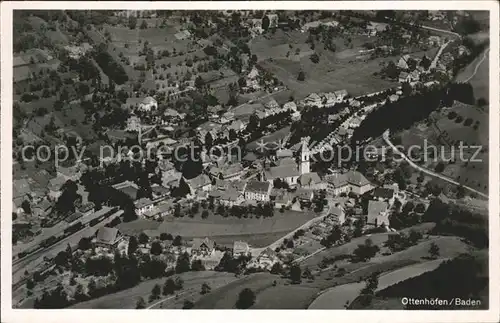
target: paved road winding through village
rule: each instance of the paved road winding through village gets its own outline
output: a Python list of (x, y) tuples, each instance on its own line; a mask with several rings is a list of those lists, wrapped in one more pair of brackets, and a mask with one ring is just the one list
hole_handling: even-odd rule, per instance
[(383, 138), (386, 143), (392, 148), (395, 153), (403, 157), (404, 160), (409, 163), (410, 166), (428, 175), (439, 178), (447, 182), (455, 185), (464, 187), (464, 188), (485, 198), (488, 198), (488, 195), (472, 188), (464, 185), (450, 178), (427, 169), (419, 166), (409, 159), (405, 154), (398, 150), (398, 148), (390, 141), (389, 136), (389, 128), (383, 134)]

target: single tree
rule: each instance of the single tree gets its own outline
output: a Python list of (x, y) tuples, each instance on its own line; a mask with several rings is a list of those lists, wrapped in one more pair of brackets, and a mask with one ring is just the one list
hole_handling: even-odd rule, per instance
[(136, 238), (135, 236), (131, 236), (129, 240), (128, 246), (127, 253), (129, 256), (134, 254), (138, 247), (138, 243)]
[(146, 306), (146, 304), (143, 298), (141, 296), (136, 303), (136, 309), (144, 309)]
[(209, 284), (205, 282), (206, 283), (203, 283), (201, 287), (201, 292), (199, 292), (203, 295), (204, 295), (210, 292), (211, 290), (211, 288)]
[(439, 247), (436, 243), (432, 242), (429, 249), (429, 253), (432, 258), (436, 258), (440, 255), (440, 251)]
[(158, 241), (154, 241), (152, 244), (150, 252), (154, 255), (160, 255), (163, 251), (163, 249), (161, 243)]
[(296, 264), (295, 264), (290, 267), (290, 277), (292, 284), (299, 284), (301, 283), (301, 279), (302, 273), (300, 266)]
[(238, 299), (235, 305), (237, 309), (247, 309), (249, 308), (255, 303), (256, 299), (255, 293), (250, 289), (248, 288), (244, 288), (239, 294)]
[(300, 71), (297, 78), (298, 81), (304, 81), (305, 79), (305, 73), (302, 71)]
[(194, 308), (194, 303), (192, 301), (186, 300), (185, 300), (183, 304), (182, 310), (183, 309), (190, 309)]

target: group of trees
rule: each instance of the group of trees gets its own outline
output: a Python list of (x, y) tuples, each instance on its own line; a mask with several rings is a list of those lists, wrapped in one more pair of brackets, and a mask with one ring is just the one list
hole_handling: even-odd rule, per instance
[(402, 210), (394, 210), (389, 219), (390, 221), (390, 227), (398, 230), (403, 228), (410, 227), (417, 224), (421, 222), (421, 214), (425, 212), (426, 208), (423, 203), (418, 203), (416, 206), (413, 202), (409, 201), (403, 206)]
[(329, 248), (342, 239), (342, 231), (340, 227), (341, 226), (335, 225), (327, 236), (323, 238), (320, 242), (324, 247)]
[(107, 76), (115, 82), (115, 83), (119, 85), (123, 84), (129, 80), (127, 75), (123, 67), (117, 62), (113, 58), (108, 52), (105, 44), (100, 44), (96, 50), (95, 56), (95, 60)]
[(395, 102), (387, 103), (383, 106), (369, 114), (359, 127), (355, 129), (354, 133), (351, 139), (351, 143), (361, 142), (366, 139), (380, 136), (387, 128), (392, 131), (396, 131), (409, 128), (416, 122), (426, 119), (430, 113), (444, 105), (450, 106), (454, 100), (462, 99), (463, 93), (471, 85), (453, 84), (448, 87), (441, 89), (424, 89), (418, 94), (403, 98)]
[(412, 229), (407, 236), (404, 232), (397, 233), (399, 234), (390, 235), (388, 239), (385, 244), (392, 252), (396, 252), (404, 250), (408, 248), (417, 244), (419, 240), (421, 240), (423, 236), (422, 233), (418, 232)]
[(459, 206), (452, 204), (447, 204), (436, 198), (430, 204), (423, 216), (423, 222), (435, 222), (436, 226), (432, 231), (433, 234), (451, 234), (465, 238), (474, 245), (479, 248), (486, 248), (488, 245), (488, 223), (484, 216), (472, 212)]
[(359, 244), (355, 250), (354, 250), (352, 259), (355, 261), (360, 261), (365, 262), (367, 261), (376, 255), (376, 253), (380, 251), (380, 248), (376, 245), (374, 245), (371, 239), (366, 239), (364, 243), (365, 244)]
[(237, 274), (242, 272), (245, 270), (246, 266), (251, 259), (251, 256), (242, 256), (236, 257), (230, 252), (225, 252), (222, 258), (219, 263), (215, 268), (216, 271), (226, 272), (233, 273)]

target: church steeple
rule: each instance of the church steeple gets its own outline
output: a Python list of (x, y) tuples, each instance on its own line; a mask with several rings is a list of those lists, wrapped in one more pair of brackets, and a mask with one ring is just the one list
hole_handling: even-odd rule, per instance
[(308, 139), (306, 138), (302, 138), (301, 154), (299, 155), (301, 156), (299, 170), (300, 168), (300, 175), (310, 173), (310, 152), (308, 146)]

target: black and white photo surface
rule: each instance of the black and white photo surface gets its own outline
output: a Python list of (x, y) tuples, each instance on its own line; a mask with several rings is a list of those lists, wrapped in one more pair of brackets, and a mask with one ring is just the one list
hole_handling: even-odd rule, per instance
[(11, 193), (2, 199), (2, 234), (12, 241), (2, 242), (2, 261), (8, 261), (9, 287), (2, 285), (2, 298), (7, 293), (12, 309), (330, 309), (353, 313), (359, 310), (448, 310), (484, 312), (498, 307), (492, 300), (490, 244), (492, 217), (498, 217), (498, 205), (487, 198), (498, 191), (498, 140), (497, 136), (498, 116), (498, 93), (491, 95), (491, 80), (498, 77), (498, 38), (497, 25), (491, 26), (492, 5), (481, 10), (423, 9), (374, 10), (257, 8), (240, 10), (187, 10), (147, 7), (141, 9), (114, 8), (78, 10), (71, 7), (11, 10), (12, 55), (7, 66), (2, 52), (2, 67), (11, 69), (11, 79), (1, 79), (11, 90), (10, 115), (1, 156), (12, 169)]

